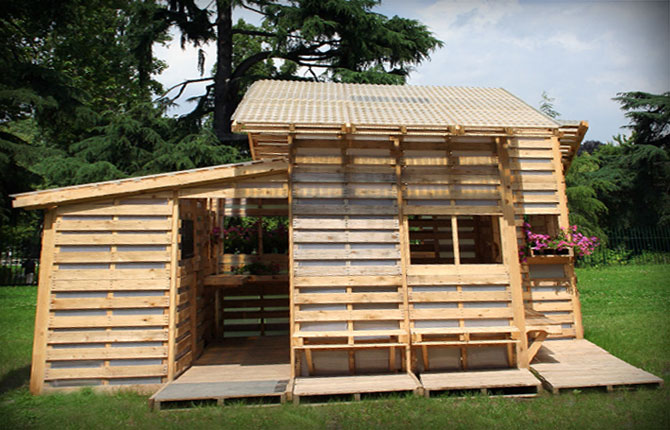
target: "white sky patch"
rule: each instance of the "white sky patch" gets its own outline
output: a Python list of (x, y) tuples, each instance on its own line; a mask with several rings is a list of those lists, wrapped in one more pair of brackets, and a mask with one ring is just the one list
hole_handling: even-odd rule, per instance
[[(670, 92), (670, 1), (520, 1), (386, 0), (376, 10), (382, 14), (417, 19), (427, 25), (446, 46), (431, 54), (431, 60), (419, 66), (410, 76), (409, 83), (417, 85), (441, 85), (503, 87), (536, 108), (539, 104), (543, 90), (555, 99), (555, 107), (563, 119), (587, 120), (591, 125), (585, 139), (607, 141), (614, 135), (627, 131), (620, 128), (628, 123), (618, 104), (611, 99), (619, 92), (640, 90), (655, 93)], [(197, 78), (197, 49), (181, 50), (177, 36), (169, 47), (156, 49), (156, 55), (171, 65), (158, 79), (167, 87), (188, 79)], [(186, 97), (203, 94), (204, 84), (190, 86), (180, 100), (181, 107), (173, 113), (187, 113), (194, 106), (185, 102)], [(207, 46), (206, 72), (210, 70), (215, 61), (214, 46)], [(249, 22), (253, 13), (237, 10), (235, 17), (242, 16)]]

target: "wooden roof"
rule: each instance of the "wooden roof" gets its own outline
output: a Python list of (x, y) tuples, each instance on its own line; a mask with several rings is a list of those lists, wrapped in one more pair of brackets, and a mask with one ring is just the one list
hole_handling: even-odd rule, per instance
[(217, 183), (234, 182), (239, 180), (276, 174), (286, 172), (288, 168), (287, 161), (283, 159), (267, 159), (265, 160), (214, 166), (203, 168), (102, 182), (37, 191), (12, 195), (14, 207), (32, 209), (42, 208), (101, 198), (176, 189), (211, 183)]
[(233, 116), (235, 129), (241, 131), (260, 125), (297, 128), (301, 127), (328, 126), (381, 127), (398, 126), (413, 128), (485, 127), (542, 128), (556, 129), (561, 125), (532, 107), (502, 88), (485, 88), (465, 87), (353, 84), (263, 80), (255, 83), (248, 90)]

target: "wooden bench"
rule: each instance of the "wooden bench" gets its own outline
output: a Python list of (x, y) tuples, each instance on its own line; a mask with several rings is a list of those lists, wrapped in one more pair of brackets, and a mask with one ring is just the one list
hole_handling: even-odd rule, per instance
[(561, 323), (558, 323), (552, 320), (540, 312), (525, 307), (526, 334), (528, 337), (529, 344), (528, 349), (529, 362), (531, 362), (539, 350), (543, 342), (547, 337), (549, 335), (560, 335), (562, 332)]

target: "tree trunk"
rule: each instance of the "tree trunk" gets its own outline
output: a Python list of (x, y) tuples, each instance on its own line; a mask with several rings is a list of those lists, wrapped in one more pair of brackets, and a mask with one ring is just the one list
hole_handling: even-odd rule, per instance
[(214, 84), (214, 115), (213, 122), (215, 134), (221, 142), (230, 140), (231, 136), (231, 118), (234, 108), (234, 90), (230, 80), (232, 73), (232, 57), (233, 53), (232, 38), (232, 11), (231, 0), (217, 0), (217, 17), (216, 21), (217, 35), (217, 61)]

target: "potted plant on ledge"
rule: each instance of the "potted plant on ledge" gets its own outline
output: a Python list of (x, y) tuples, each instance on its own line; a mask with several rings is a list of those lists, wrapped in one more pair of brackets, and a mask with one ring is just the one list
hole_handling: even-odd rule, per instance
[(528, 222), (524, 222), (523, 227), (525, 242), (525, 247), (521, 249), (519, 253), (521, 262), (526, 262), (529, 256), (572, 256), (576, 255), (581, 256), (590, 255), (599, 244), (599, 240), (596, 236), (589, 237), (579, 232), (577, 226), (573, 225), (566, 229), (560, 229), (557, 235), (553, 236), (546, 234), (532, 232), (531, 226)]

